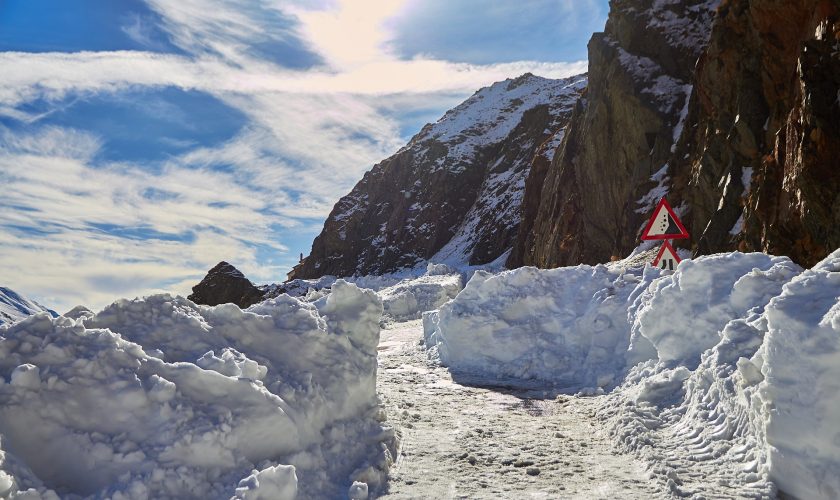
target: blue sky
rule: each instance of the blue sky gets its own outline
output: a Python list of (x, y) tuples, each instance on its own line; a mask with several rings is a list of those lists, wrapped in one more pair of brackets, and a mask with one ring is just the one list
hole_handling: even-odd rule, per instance
[(167, 290), (184, 294), (219, 260), (230, 260), (256, 282), (281, 282), (302, 251), (305, 255), (331, 208), (373, 164), (393, 153), (423, 126), (483, 86), (530, 71), (546, 77), (562, 77), (585, 71), (586, 44), (592, 32), (602, 30), (608, 9), (607, 0), (460, 0), (333, 0), (303, 1), (177, 0), (61, 0), (5, 0), (0, 3), (0, 259), (1, 283), (60, 311), (80, 303), (96, 309), (116, 299)]

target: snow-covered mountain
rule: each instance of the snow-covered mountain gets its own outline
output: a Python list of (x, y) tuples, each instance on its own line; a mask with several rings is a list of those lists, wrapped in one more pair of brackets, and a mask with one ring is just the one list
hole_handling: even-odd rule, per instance
[(56, 313), (32, 300), (27, 299), (16, 292), (8, 288), (0, 287), (0, 326), (13, 323), (39, 312), (46, 312), (55, 317)]
[(328, 275), (346, 276), (384, 273), (415, 265), (426, 260), (455, 264), (483, 264), (497, 259), (511, 248), (518, 228), (526, 180), (535, 157), (550, 158), (562, 138), (574, 105), (587, 84), (586, 75), (557, 80), (527, 74), (482, 88), (463, 103), (448, 112), (436, 123), (427, 125), (399, 152), (373, 167), (347, 196), (340, 199), (326, 221), (322, 233), (314, 240), (311, 254), (291, 273), (294, 278), (312, 278)]

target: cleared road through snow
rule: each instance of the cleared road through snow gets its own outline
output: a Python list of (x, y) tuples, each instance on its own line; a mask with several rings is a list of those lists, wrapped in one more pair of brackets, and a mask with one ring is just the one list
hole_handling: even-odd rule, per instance
[(401, 453), (390, 474), (389, 489), (381, 498), (395, 499), (500, 498), (667, 498), (661, 485), (652, 483), (642, 465), (630, 456), (616, 454), (593, 416), (598, 399), (548, 394), (535, 390), (530, 391), (483, 387), (454, 381), (447, 370), (428, 362), (421, 344), (422, 326), (420, 321), (393, 324), (382, 331), (379, 352), (378, 391), (386, 407), (389, 420), (400, 428), (402, 436)]

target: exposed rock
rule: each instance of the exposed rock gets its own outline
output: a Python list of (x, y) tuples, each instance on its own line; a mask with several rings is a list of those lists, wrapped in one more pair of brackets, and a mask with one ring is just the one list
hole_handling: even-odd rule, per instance
[(830, 0), (802, 0), (794, 2), (730, 0), (721, 5), (708, 48), (698, 65), (689, 123), (696, 124), (686, 131), (676, 158), (675, 194), (691, 206), (690, 222), (698, 238), (697, 254), (734, 249), (755, 250), (787, 255), (808, 268), (840, 245), (840, 95), (840, 3)]
[(645, 200), (645, 194), (658, 184), (651, 179), (669, 159), (672, 146), (682, 127), (682, 119), (691, 87), (694, 63), (707, 45), (716, 1), (702, 0), (686, 1), (614, 0), (604, 33), (595, 33), (589, 44), (589, 89), (576, 107), (563, 143), (543, 179), (528, 180), (525, 213), (533, 213), (535, 200), (538, 204), (531, 231), (520, 231), (515, 249), (508, 261), (508, 266), (533, 265), (544, 267), (609, 261), (612, 256), (625, 255), (637, 245), (638, 231), (656, 200)]
[(585, 75), (558, 81), (527, 74), (480, 90), (463, 103), (445, 114), (437, 123), (427, 125), (399, 152), (373, 167), (348, 195), (339, 200), (325, 223), (322, 233), (315, 239), (310, 255), (290, 273), (290, 278), (313, 278), (327, 275), (346, 276), (384, 273), (415, 265), (425, 260), (454, 264), (482, 264), (495, 260), (511, 248), (518, 229), (525, 183), (534, 155), (545, 142), (556, 143), (568, 121), (574, 104), (586, 84)]
[(666, 194), (692, 234), (692, 241), (680, 242), (699, 254), (740, 249), (789, 255), (802, 266), (811, 266), (840, 244), (840, 44), (839, 3), (835, 0), (729, 0), (722, 2), (679, 0), (613, 0), (605, 32), (590, 40), (590, 84), (586, 95), (577, 106), (560, 150), (546, 172), (534, 167), (527, 185), (523, 215), (536, 214), (531, 229), (521, 231), (507, 265), (534, 265), (545, 267), (606, 261), (615, 256), (626, 256), (638, 243), (640, 230), (655, 202)]
[(613, 0), (604, 32), (594, 34), (589, 44), (589, 86), (583, 90), (584, 80), (553, 82), (528, 75), (484, 88), (433, 125), (427, 125), (403, 150), (373, 168), (355, 188), (336, 205), (310, 255), (292, 272), (292, 277), (383, 273), (429, 260), (458, 264), (480, 264), (494, 260), (512, 247), (506, 266), (534, 265), (544, 267), (604, 262), (626, 256), (639, 245), (640, 232), (659, 198), (666, 196), (693, 236), (676, 244), (701, 254), (740, 249), (788, 255), (801, 265), (810, 267), (840, 245), (840, 12), (839, 0)]
[(213, 306), (226, 303), (232, 303), (244, 309), (263, 300), (264, 292), (258, 288), (239, 271), (229, 263), (222, 261), (210, 270), (201, 282), (192, 288), (193, 293), (187, 297), (195, 303)]

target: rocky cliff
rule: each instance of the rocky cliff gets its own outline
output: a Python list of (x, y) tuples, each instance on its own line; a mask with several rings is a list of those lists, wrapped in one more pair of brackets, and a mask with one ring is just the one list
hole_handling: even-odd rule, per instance
[(737, 249), (786, 254), (808, 267), (840, 245), (840, 29), (837, 0), (613, 0), (604, 33), (595, 33), (589, 44), (589, 89), (576, 107), (564, 140), (552, 163), (543, 170), (533, 169), (527, 184), (523, 214), (535, 222), (520, 232), (508, 266), (528, 264), (544, 267), (604, 261), (626, 255), (637, 246), (640, 231), (652, 207), (661, 196), (667, 196), (692, 233), (691, 249), (697, 254)]
[(347, 276), (384, 273), (429, 260), (452, 264), (483, 264), (497, 259), (511, 248), (517, 233), (526, 181), (532, 161), (548, 162), (562, 137), (575, 103), (586, 84), (585, 75), (558, 81), (527, 74), (481, 89), (460, 105), (449, 111), (437, 123), (427, 125), (400, 151), (372, 168), (347, 196), (340, 199), (326, 220), (323, 231), (314, 241), (310, 255), (290, 273), (292, 278), (312, 278), (327, 275)]
[(674, 160), (674, 194), (691, 208), (689, 220), (696, 234), (696, 252), (705, 253), (736, 248), (788, 255), (806, 267), (814, 264), (840, 245), (840, 3), (836, 0), (732, 0), (721, 3), (708, 47), (698, 62), (687, 127)]
[(508, 266), (533, 265), (544, 267), (609, 261), (612, 256), (624, 256), (638, 244), (638, 232), (657, 198), (648, 194), (664, 180), (663, 169), (681, 132), (692, 85), (695, 62), (707, 45), (714, 15), (715, 1), (613, 0), (604, 33), (595, 33), (589, 43), (589, 87), (584, 98), (577, 104), (565, 139), (543, 178), (530, 180), (525, 198), (537, 206), (530, 231), (520, 231), (515, 250), (508, 261)]

